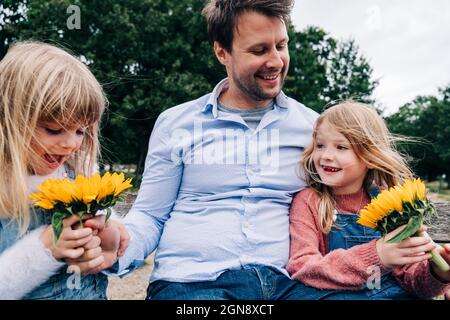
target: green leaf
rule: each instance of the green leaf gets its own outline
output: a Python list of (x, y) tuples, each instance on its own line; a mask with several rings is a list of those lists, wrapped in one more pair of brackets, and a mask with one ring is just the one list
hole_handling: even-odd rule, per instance
[(107, 209), (107, 214), (105, 220), (105, 224), (107, 222), (112, 213), (112, 212), (111, 208), (107, 208), (106, 211)]
[(52, 226), (54, 234), (54, 238), (53, 240), (55, 245), (59, 239), (63, 229), (63, 220), (68, 217), (70, 216), (70, 214), (66, 212), (60, 212), (58, 211), (53, 214), (52, 219)]
[(392, 238), (387, 241), (387, 243), (397, 243), (403, 241), (403, 240), (408, 238), (416, 233), (422, 225), (423, 219), (421, 216), (414, 216), (412, 217), (411, 217), (406, 227), (400, 232)]

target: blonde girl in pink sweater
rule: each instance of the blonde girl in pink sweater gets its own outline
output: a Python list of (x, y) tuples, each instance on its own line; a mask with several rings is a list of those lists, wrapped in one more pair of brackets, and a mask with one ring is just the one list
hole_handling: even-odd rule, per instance
[[(382, 189), (394, 186), (411, 177), (412, 173), (403, 157), (396, 151), (393, 138), (381, 117), (370, 106), (353, 102), (345, 102), (334, 106), (323, 112), (316, 123), (313, 135), (313, 142), (305, 151), (301, 163), (309, 187), (298, 193), (293, 200), (290, 213), (290, 232), (291, 236), (290, 257), (287, 268), (292, 278), (297, 279), (305, 285), (305, 299), (397, 299), (428, 298), (442, 294), (450, 288), (450, 274), (438, 270), (428, 261), (431, 256), (428, 252), (436, 246), (428, 237), (413, 237), (396, 244), (387, 244), (387, 240), (399, 232), (400, 228), (381, 238), (379, 233), (357, 223), (358, 213)], [(441, 253), (446, 260), (450, 262), (450, 245), (446, 244)]]

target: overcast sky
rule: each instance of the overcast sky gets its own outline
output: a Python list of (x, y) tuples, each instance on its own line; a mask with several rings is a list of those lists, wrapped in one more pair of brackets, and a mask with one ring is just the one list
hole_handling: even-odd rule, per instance
[(361, 52), (368, 60), (373, 69), (373, 75), (375, 79), (379, 79), (379, 85), (375, 91), (375, 97), (386, 109), (386, 115), (394, 112), (402, 105), (419, 95), (437, 94), (438, 87), (450, 86), (450, 0), (296, 0), (292, 16), (294, 25), (300, 30), (311, 24), (321, 27), (335, 38), (340, 39), (354, 38), (359, 47)]

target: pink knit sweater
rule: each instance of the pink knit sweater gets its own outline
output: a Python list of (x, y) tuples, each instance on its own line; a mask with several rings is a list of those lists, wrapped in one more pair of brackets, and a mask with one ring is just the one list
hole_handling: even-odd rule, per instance
[[(427, 298), (443, 294), (450, 288), (450, 283), (444, 283), (434, 277), (430, 270), (429, 261), (404, 266), (393, 270), (388, 270), (382, 263), (377, 253), (376, 246), (376, 240), (347, 249), (338, 249), (328, 253), (327, 242), (327, 236), (322, 233), (318, 219), (317, 208), (319, 197), (313, 189), (307, 188), (296, 195), (293, 200), (290, 211), (290, 234), (291, 238), (290, 253), (287, 269), (293, 279), (297, 279), (307, 285), (322, 289), (332, 289), (359, 290), (367, 281), (372, 274), (369, 268), (379, 266), (382, 273), (392, 272), (399, 283), (405, 290), (420, 297)], [(335, 199), (340, 213), (357, 212), (370, 201), (363, 189), (354, 194), (337, 196)]]

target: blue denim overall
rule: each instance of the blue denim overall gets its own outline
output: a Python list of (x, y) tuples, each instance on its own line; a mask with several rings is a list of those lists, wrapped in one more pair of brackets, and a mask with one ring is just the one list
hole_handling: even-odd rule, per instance
[[(380, 281), (370, 281), (371, 283), (365, 284), (363, 288), (357, 291), (343, 290), (322, 290), (306, 286), (303, 290), (305, 295), (304, 299), (321, 300), (388, 300), (417, 299), (400, 286), (393, 275), (390, 273), (382, 274)], [(356, 214), (349, 214), (337, 213), (335, 223), (328, 237), (328, 252), (338, 249), (348, 249), (356, 245), (362, 244), (381, 237), (381, 233), (357, 223), (359, 216)], [(370, 198), (376, 197), (380, 191), (378, 187), (374, 186), (368, 191)], [(377, 276), (374, 271), (373, 277)]]
[[(64, 265), (52, 276), (45, 282), (22, 298), (26, 300), (42, 300), (46, 299), (63, 300), (102, 300), (107, 299), (106, 292), (108, 281), (106, 275), (102, 274), (90, 275), (84, 276), (68, 270), (68, 266)], [(0, 219), (0, 254), (19, 240), (18, 233), (19, 229), (17, 223), (10, 220)], [(28, 232), (33, 230), (43, 225), (47, 225), (51, 224), (51, 215), (47, 214), (40, 208), (34, 210), (35, 214), (32, 214), (32, 220), (28, 229)], [(72, 180), (74, 177), (74, 172), (67, 170), (68, 175)]]

